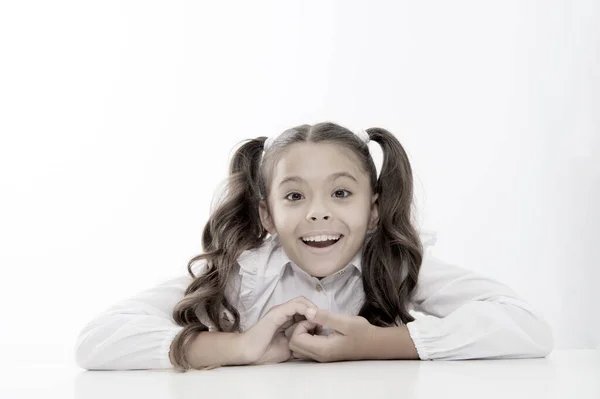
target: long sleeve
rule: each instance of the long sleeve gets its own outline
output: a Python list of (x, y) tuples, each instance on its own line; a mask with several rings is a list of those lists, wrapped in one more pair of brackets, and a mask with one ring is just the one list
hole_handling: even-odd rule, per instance
[(413, 302), (415, 310), (425, 314), (415, 316), (415, 320), (406, 324), (421, 360), (444, 360), (545, 357), (552, 351), (554, 344), (551, 328), (539, 313), (504, 284), (471, 271), (444, 262), (430, 255), (426, 255), (421, 268)]
[[(119, 370), (173, 368), (169, 358), (170, 346), (175, 336), (184, 328), (175, 324), (171, 317), (174, 306), (183, 298), (186, 289), (193, 280), (191, 276), (186, 275), (178, 278), (171, 279), (135, 295), (112, 306), (92, 319), (79, 334), (75, 347), (75, 362), (80, 367), (93, 370)], [(193, 270), (197, 277), (198, 272)]]

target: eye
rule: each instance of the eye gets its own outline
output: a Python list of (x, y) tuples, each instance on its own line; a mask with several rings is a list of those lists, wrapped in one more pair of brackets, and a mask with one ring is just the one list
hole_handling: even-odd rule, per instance
[[(339, 189), (334, 191), (335, 198), (346, 198), (353, 194), (349, 191), (345, 189)], [(296, 197), (296, 199), (290, 199), (289, 197), (293, 195), (303, 196), (300, 193), (296, 192), (292, 192), (283, 197), (286, 199), (293, 202), (297, 202), (300, 198)], [(343, 194), (340, 196), (335, 194), (339, 194), (337, 193), (341, 193)], [(344, 191), (348, 195), (343, 195)]]
[(301, 195), (300, 193), (296, 192), (292, 192), (288, 194), (287, 194), (284, 198), (289, 200), (293, 202), (295, 202), (294, 200), (290, 200), (289, 197), (294, 194)]
[(345, 192), (349, 194), (345, 196), (342, 195), (341, 197), (337, 196), (337, 198), (346, 198), (353, 194), (349, 191), (345, 189), (339, 189), (335, 191), (334, 194), (342, 192), (342, 193)]

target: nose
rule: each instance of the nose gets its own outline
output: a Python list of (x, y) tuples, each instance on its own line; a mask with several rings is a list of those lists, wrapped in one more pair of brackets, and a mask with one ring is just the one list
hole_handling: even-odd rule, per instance
[(324, 207), (322, 203), (316, 201), (312, 203), (310, 208), (307, 214), (307, 221), (315, 221), (319, 219), (329, 220), (331, 217), (331, 212)]
[[(318, 220), (318, 217), (314, 216), (310, 216), (307, 220), (314, 221)], [(328, 215), (324, 216), (323, 217), (324, 220), (329, 220), (330, 216)]]

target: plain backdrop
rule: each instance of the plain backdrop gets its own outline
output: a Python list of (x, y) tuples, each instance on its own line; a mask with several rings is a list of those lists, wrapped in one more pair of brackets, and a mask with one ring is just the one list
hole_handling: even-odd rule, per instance
[[(554, 328), (557, 349), (598, 347), (600, 340), (599, 250), (600, 194), (600, 4), (596, 1), (322, 1), (22, 1), (0, 3), (0, 266), (0, 351), (3, 363), (73, 363), (73, 347), (80, 330), (102, 310), (164, 280), (187, 273), (187, 260), (202, 252), (201, 235), (215, 190), (225, 178), (232, 151), (243, 139), (274, 135), (296, 125), (332, 121), (350, 128), (384, 127), (396, 135), (409, 155), (414, 173), (417, 218), (422, 228), (437, 232), (436, 257), (503, 281), (541, 311)], [(376, 159), (379, 148), (370, 143)]]

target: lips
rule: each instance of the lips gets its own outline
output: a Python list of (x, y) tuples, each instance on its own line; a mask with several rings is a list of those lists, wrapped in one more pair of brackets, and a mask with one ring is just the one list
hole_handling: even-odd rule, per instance
[[(319, 255), (328, 253), (335, 249), (345, 236), (341, 235), (339, 239), (335, 242), (331, 243), (333, 241), (323, 241), (319, 243), (325, 243), (329, 242), (330, 244), (322, 247), (311, 245), (308, 244), (301, 239), (300, 240), (302, 243), (304, 248), (310, 252), (314, 254), (318, 254)], [(311, 242), (312, 244), (317, 243), (315, 242)]]

